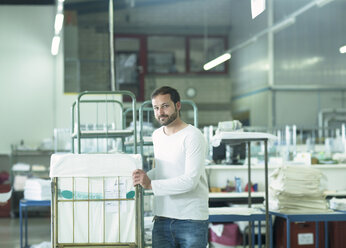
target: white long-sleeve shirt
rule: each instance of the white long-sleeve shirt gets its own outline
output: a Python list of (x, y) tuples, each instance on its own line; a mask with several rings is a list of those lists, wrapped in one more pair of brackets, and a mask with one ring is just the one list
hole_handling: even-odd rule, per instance
[(154, 195), (154, 215), (172, 218), (181, 219), (204, 220), (208, 219), (208, 187), (205, 170), (205, 153), (206, 145), (204, 137), (200, 131), (192, 125), (188, 125), (187, 127), (172, 135), (167, 136), (164, 132), (162, 127), (156, 130), (153, 134), (153, 138), (155, 162), (155, 168), (147, 173), (151, 181), (152, 188)]

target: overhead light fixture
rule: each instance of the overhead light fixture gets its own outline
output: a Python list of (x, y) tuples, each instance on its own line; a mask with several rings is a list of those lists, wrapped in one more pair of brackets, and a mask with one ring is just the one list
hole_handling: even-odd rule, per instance
[(317, 0), (316, 4), (318, 7), (322, 7), (328, 4), (333, 1), (335, 0)]
[(60, 36), (57, 36), (57, 35), (53, 37), (51, 48), (51, 54), (55, 56), (56, 54), (57, 56), (59, 48), (60, 42)]
[(51, 54), (54, 56), (58, 54), (60, 44), (61, 36), (61, 32), (63, 25), (64, 18), (63, 9), (63, 4), (65, 0), (57, 0), (56, 3), (56, 13), (54, 25), (54, 36), (52, 40), (51, 49)]
[(293, 17), (289, 18), (288, 18), (283, 21), (279, 22), (279, 23), (274, 25), (271, 29), (272, 32), (277, 32), (282, 30), (295, 23), (295, 18)]
[(266, 33), (270, 31), (274, 33), (284, 29), (291, 25), (295, 23), (296, 20), (294, 16), (286, 19), (269, 28), (268, 29), (261, 32), (250, 39), (232, 48), (222, 55), (207, 63), (203, 66), (203, 69), (207, 71), (224, 62), (230, 59), (231, 57), (231, 52), (247, 46), (257, 41), (257, 39)]
[(259, 15), (263, 12), (265, 11), (266, 7), (266, 0), (251, 0), (251, 9), (252, 19), (253, 19)]
[(57, 11), (58, 13), (62, 13), (63, 9), (63, 4), (62, 3), (58, 3), (57, 7)]
[(209, 70), (226, 61), (230, 59), (231, 58), (231, 54), (230, 53), (226, 53), (222, 55), (207, 63), (203, 66), (204, 71), (205, 70)]
[(64, 15), (60, 13), (56, 14), (54, 27), (55, 33), (55, 34), (59, 34), (61, 30), (63, 25)]
[(343, 46), (339, 48), (339, 52), (342, 54), (346, 53), (346, 45)]

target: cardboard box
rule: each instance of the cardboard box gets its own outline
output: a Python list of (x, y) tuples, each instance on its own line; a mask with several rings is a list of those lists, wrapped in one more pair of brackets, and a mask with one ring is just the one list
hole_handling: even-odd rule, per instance
[(328, 227), (329, 239), (328, 238), (329, 243), (329, 247), (334, 248), (341, 248), (345, 247), (346, 241), (346, 221), (334, 221), (328, 223)]
[[(314, 248), (315, 246), (316, 232), (315, 234), (316, 227), (315, 229), (316, 222), (290, 222), (290, 240), (291, 248)], [(275, 248), (286, 248), (287, 240), (287, 234), (286, 221), (284, 218), (276, 217), (274, 225)], [(319, 247), (324, 248), (324, 222), (319, 222)]]

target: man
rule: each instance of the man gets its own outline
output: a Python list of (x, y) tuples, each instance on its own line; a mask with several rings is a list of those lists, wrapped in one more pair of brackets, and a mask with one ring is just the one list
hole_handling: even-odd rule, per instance
[(206, 144), (203, 136), (199, 129), (184, 122), (180, 117), (180, 112), (181, 106), (179, 93), (175, 89), (165, 86), (154, 91), (151, 96), (154, 113), (156, 119), (162, 126), (153, 133), (153, 139), (155, 163), (155, 168), (149, 171), (147, 175), (143, 170), (135, 170), (133, 173), (133, 181), (135, 186), (139, 184), (146, 189), (152, 189), (154, 194), (154, 222), (152, 242), (154, 248), (167, 248), (171, 247), (192, 248), (203, 248), (207, 246), (208, 238), (208, 188), (204, 165), (205, 165)]

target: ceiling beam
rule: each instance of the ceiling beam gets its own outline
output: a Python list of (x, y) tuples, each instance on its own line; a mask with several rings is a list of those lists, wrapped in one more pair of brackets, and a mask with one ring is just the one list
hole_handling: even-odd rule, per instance
[[(95, 0), (75, 2), (70, 2), (66, 0), (64, 4), (64, 10), (74, 10), (81, 14), (85, 14), (101, 12), (108, 11), (109, 0)], [(131, 5), (131, 1), (125, 0), (118, 0), (113, 3), (114, 11), (125, 9), (136, 8), (143, 8), (156, 6), (168, 4), (173, 4), (181, 2), (186, 2), (186, 0), (147, 0), (143, 1), (135, 0), (133, 1), (134, 5)]]
[(55, 0), (0, 0), (0, 5), (53, 5), (55, 4)]

